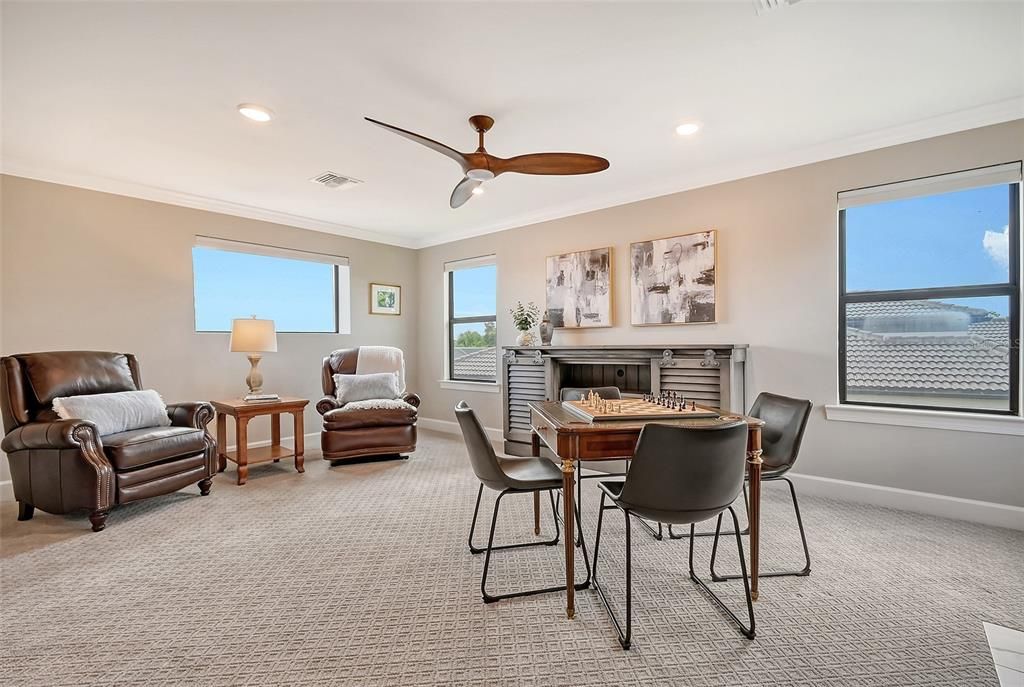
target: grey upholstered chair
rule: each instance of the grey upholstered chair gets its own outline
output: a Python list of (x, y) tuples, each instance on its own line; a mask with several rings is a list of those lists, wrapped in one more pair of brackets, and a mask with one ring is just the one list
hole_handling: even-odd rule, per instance
[[(794, 485), (786, 475), (796, 462), (812, 406), (811, 401), (763, 392), (756, 399), (748, 414), (765, 422), (762, 432), (762, 467), (761, 482), (782, 481), (788, 483), (805, 557), (804, 567), (800, 570), (759, 572), (759, 577), (806, 576), (811, 573), (811, 560)], [(716, 581), (735, 579), (737, 575), (718, 575), (714, 569), (714, 556), (711, 564), (712, 578)]]
[[(634, 516), (658, 522), (690, 525), (689, 576), (739, 628), (743, 635), (751, 639), (755, 636), (755, 622), (742, 542), (735, 512), (731, 505), (740, 493), (743, 484), (746, 462), (747, 427), (743, 420), (735, 420), (699, 427), (689, 427), (649, 424), (642, 430), (629, 471), (624, 482), (603, 481), (599, 483), (602, 494), (594, 551), (593, 582), (615, 626), (620, 643), (624, 649), (630, 648), (632, 624), (632, 577), (631, 524)], [(743, 578), (749, 624), (745, 625), (708, 587), (695, 573), (693, 565), (694, 524), (717, 517), (716, 531), (720, 531), (725, 510), (731, 515)], [(616, 507), (625, 515), (625, 549), (626, 622), (624, 631), (615, 615), (597, 576), (599, 551), (604, 511)], [(605, 506), (606, 499), (610, 499), (614, 506)]]
[[(553, 546), (559, 542), (558, 518), (554, 516), (555, 536), (549, 540), (498, 546), (494, 546), (494, 534), (501, 501), (504, 495), (548, 491), (553, 514), (556, 506), (551, 492), (562, 488), (562, 475), (560, 469), (545, 458), (526, 458), (497, 456), (481, 424), (473, 411), (464, 401), (460, 401), (455, 410), (466, 445), (472, 467), (480, 483), (469, 536), (469, 548), (472, 553), (486, 553), (481, 582), (481, 592), (484, 602), (489, 603), (503, 599), (566, 590), (565, 585), (497, 595), (488, 594), (486, 587), (491, 551), (541, 545)], [(494, 507), (487, 545), (482, 549), (472, 544), (482, 494), (485, 487), (499, 492)], [(590, 578), (590, 565), (584, 546), (583, 555), (587, 576), (585, 582), (574, 585), (576, 589), (587, 588)], [(577, 513), (577, 527), (580, 522)]]

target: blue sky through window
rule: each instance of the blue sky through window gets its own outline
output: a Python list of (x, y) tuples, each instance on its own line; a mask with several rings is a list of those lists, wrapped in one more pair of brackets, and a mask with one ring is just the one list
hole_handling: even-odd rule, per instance
[(453, 296), (454, 308), (453, 317), (468, 317), (488, 315), (496, 315), (496, 265), (491, 265), (457, 270), (453, 272)]
[[(1006, 283), (1009, 275), (1009, 191), (1005, 184), (849, 208), (845, 211), (847, 291), (881, 290)], [(999, 304), (998, 313), (1007, 315), (1007, 299), (957, 299), (960, 304), (984, 308)]]
[(336, 332), (335, 266), (331, 264), (226, 251), (202, 247), (193, 247), (193, 263), (196, 331), (230, 331), (232, 319), (254, 316), (274, 320), (278, 332)]

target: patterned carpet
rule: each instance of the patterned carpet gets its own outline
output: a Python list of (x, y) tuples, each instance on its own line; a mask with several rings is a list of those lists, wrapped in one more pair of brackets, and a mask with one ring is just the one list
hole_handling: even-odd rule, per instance
[[(982, 626), (983, 620), (1021, 629), (1024, 616), (1024, 537), (1019, 533), (871, 507), (804, 497), (802, 501), (814, 562), (812, 577), (765, 579), (756, 607), (758, 639), (745, 641), (686, 577), (686, 541), (654, 541), (635, 529), (634, 649), (621, 651), (595, 591), (579, 592), (577, 620), (564, 619), (564, 596), (552, 594), (483, 605), (478, 594), (483, 557), (469, 555), (465, 542), (476, 486), (460, 442), (424, 431), (420, 450), (408, 461), (331, 467), (312, 453), (302, 476), (283, 463), (253, 468), (246, 487), (235, 487), (233, 468), (216, 479), (210, 498), (189, 490), (114, 511), (105, 532), (92, 535), (85, 519), (38, 514), (30, 523), (16, 523), (12, 503), (3, 506), (2, 631), (0, 685), (481, 685), (998, 685)], [(491, 590), (551, 584), (560, 575), (561, 548), (539, 547), (494, 555)], [(799, 563), (799, 541), (784, 484), (766, 487), (764, 565)], [(601, 557), (602, 580), (621, 602), (623, 522), (616, 516), (608, 522)], [(530, 497), (505, 498), (498, 534), (505, 541), (532, 537)], [(596, 520), (596, 487), (585, 485), (585, 528), (591, 541)], [(737, 607), (742, 600), (738, 581), (715, 586)], [(706, 570), (710, 539), (698, 541), (702, 569)]]

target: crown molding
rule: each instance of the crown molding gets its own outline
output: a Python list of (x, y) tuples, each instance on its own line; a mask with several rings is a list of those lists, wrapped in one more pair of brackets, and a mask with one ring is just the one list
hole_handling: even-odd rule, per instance
[(416, 248), (424, 248), (544, 222), (736, 180), (888, 147), (1024, 118), (1024, 96), (982, 106), (816, 145), (777, 155), (767, 156), (739, 163), (734, 163), (674, 177), (662, 183), (629, 188), (616, 194), (594, 197), (533, 213), (455, 233), (433, 234), (416, 243)]
[(0, 168), (3, 174), (173, 205), (311, 230), (355, 239), (407, 248), (418, 248), (418, 243), (405, 238), (309, 217), (143, 184), (84, 173), (45, 169), (22, 163), (18, 160), (4, 159)]
[(403, 237), (289, 213), (133, 182), (82, 173), (39, 168), (10, 159), (3, 160), (0, 167), (5, 174), (125, 196), (313, 230), (356, 239), (414, 249), (421, 249), (640, 201), (878, 149), (1024, 118), (1024, 96), (841, 139), (784, 153), (702, 170), (673, 177), (654, 185), (646, 183), (609, 195), (605, 194), (555, 206), (539, 212), (520, 214), (505, 220), (451, 233), (436, 233), (420, 238)]

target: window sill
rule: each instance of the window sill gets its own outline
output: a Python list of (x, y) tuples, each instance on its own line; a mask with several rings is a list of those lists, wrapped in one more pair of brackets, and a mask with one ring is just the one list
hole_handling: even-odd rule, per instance
[(828, 420), (959, 431), (1019, 436), (1024, 436), (1024, 418), (1017, 416), (989, 415), (948, 411), (941, 411), (846, 405), (825, 405), (825, 413)]
[(492, 393), (498, 393), (500, 389), (500, 385), (494, 382), (439, 380), (440, 388), (444, 389), (466, 391)]

